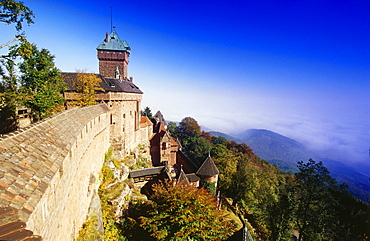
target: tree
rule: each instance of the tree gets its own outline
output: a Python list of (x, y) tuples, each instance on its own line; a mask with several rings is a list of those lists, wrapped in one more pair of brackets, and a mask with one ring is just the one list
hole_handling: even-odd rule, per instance
[[(16, 74), (16, 65), (14, 61), (15, 57), (10, 53), (0, 57), (0, 121), (3, 127), (14, 125), (16, 119), (15, 110), (18, 101), (24, 100), (24, 96), (20, 94), (18, 87), (19, 83), (18, 77)], [(8, 25), (15, 24), (15, 27), (18, 33), (14, 39), (0, 45), (0, 49), (8, 45), (17, 40), (24, 39), (24, 34), (19, 33), (23, 28), (23, 23), (25, 22), (29, 25), (33, 23), (34, 13), (22, 2), (10, 0), (0, 0), (0, 21)], [(13, 123), (5, 123), (9, 121)]]
[(18, 86), (18, 78), (15, 72), (15, 65), (13, 61), (9, 60), (1, 60), (6, 69), (6, 72), (0, 71), (1, 80), (0, 81), (0, 124), (1, 128), (0, 129), (0, 133), (6, 133), (11, 131), (16, 128), (16, 122), (17, 118), (16, 113), (16, 106), (21, 105), (20, 101), (21, 102), (25, 99), (18, 89), (17, 84)]
[[(14, 24), (17, 26), (15, 27), (18, 32), (22, 30), (24, 21), (29, 25), (33, 23), (34, 14), (33, 13), (27, 6), (25, 6), (23, 2), (19, 2), (11, 0), (1, 0), (0, 3), (0, 22), (2, 22), (9, 25), (10, 24)], [(1, 45), (0, 44), (0, 49), (8, 45), (17, 40), (21, 39), (21, 35), (17, 34), (15, 38)]]
[(26, 105), (32, 109), (33, 117), (37, 120), (50, 116), (55, 113), (64, 101), (61, 91), (64, 89), (64, 82), (59, 71), (54, 64), (54, 56), (46, 49), (39, 50), (36, 46), (37, 45), (29, 43), (25, 38), (20, 44), (13, 47), (11, 52), (13, 56), (21, 56), (23, 60), (19, 66), (22, 90), (29, 95), (29, 99), (26, 101)]
[(32, 11), (26, 6), (25, 6), (23, 2), (21, 2), (10, 0), (1, 0), (0, 3), (0, 22), (5, 22), (3, 23), (10, 24), (15, 23), (17, 31), (22, 30), (23, 26), (23, 22), (26, 21), (28, 25), (29, 24), (35, 23), (33, 21), (34, 15)]
[(294, 215), (295, 204), (292, 189), (294, 186), (294, 180), (292, 175), (284, 175), (284, 181), (279, 184), (277, 191), (277, 199), (273, 200), (270, 199), (269, 202), (266, 202), (266, 207), (265, 222), (267, 227), (269, 231), (267, 240), (275, 241), (292, 240), (292, 235)]
[(226, 144), (227, 140), (225, 137), (221, 136), (215, 137), (217, 136), (212, 136), (211, 138), (213, 143), (216, 144), (222, 144), (222, 145)]
[(194, 118), (190, 117), (186, 117), (179, 123), (178, 130), (178, 137), (182, 143), (183, 147), (187, 148), (196, 138), (200, 136), (201, 130), (201, 129), (198, 123)]
[(187, 152), (190, 159), (192, 160), (200, 166), (206, 159), (208, 155), (209, 155), (212, 148), (212, 144), (207, 140), (202, 137), (193, 137), (192, 140), (192, 142), (188, 144), (187, 148)]
[(96, 91), (103, 90), (100, 86), (100, 84), (98, 84), (102, 81), (98, 78), (96, 74), (78, 72), (76, 78), (72, 80), (72, 84), (78, 95), (77, 99), (73, 100), (71, 103), (72, 106), (78, 106), (82, 107), (96, 104), (95, 95), (96, 95)]
[(235, 228), (231, 221), (226, 218), (222, 211), (218, 210), (214, 197), (207, 191), (203, 189), (198, 189), (188, 185), (174, 185), (170, 182), (162, 182), (164, 183), (155, 184), (153, 189), (154, 193), (150, 197), (151, 208), (147, 217), (140, 217), (142, 227), (158, 240), (224, 240), (233, 233)]
[(235, 174), (237, 171), (238, 157), (231, 151), (227, 149), (225, 145), (219, 144), (217, 144), (212, 147), (211, 151), (211, 155), (214, 162), (218, 168), (220, 173), (219, 174), (218, 187), (221, 191), (223, 193), (229, 194), (232, 189), (231, 187), (233, 182), (233, 178)]
[(177, 139), (178, 137), (178, 127), (176, 123), (174, 122), (169, 122), (167, 126), (167, 129), (170, 133), (173, 138)]
[[(0, 109), (0, 118), (2, 123), (7, 123), (10, 119), (14, 124), (16, 120), (16, 107), (23, 105), (32, 108), (32, 113), (35, 121), (49, 116), (56, 112), (61, 106), (64, 100), (61, 94), (64, 84), (59, 71), (54, 65), (54, 58), (47, 49), (38, 49), (35, 44), (29, 43), (25, 38), (23, 33), (17, 33), (16, 38), (0, 46), (1, 48), (16, 40), (20, 40), (20, 43), (9, 47), (9, 53), (4, 56), (0, 56), (0, 74), (1, 78), (0, 91), (1, 106)], [(23, 29), (23, 23), (32, 24), (34, 16), (33, 12), (21, 2), (9, 0), (0, 0), (0, 22), (7, 24), (15, 24), (18, 32)], [(9, 125), (14, 127), (16, 125)]]
[(151, 110), (147, 105), (144, 109), (144, 110), (141, 111), (141, 116), (145, 116), (149, 118), (150, 119), (154, 118), (153, 117)]
[(295, 175), (296, 181), (295, 193), (296, 197), (295, 225), (299, 233), (298, 240), (331, 240), (331, 232), (336, 232), (330, 228), (336, 220), (335, 204), (335, 200), (332, 195), (332, 190), (335, 190), (336, 181), (329, 174), (329, 172), (322, 162), (317, 163), (311, 159), (306, 163), (298, 162), (299, 172)]

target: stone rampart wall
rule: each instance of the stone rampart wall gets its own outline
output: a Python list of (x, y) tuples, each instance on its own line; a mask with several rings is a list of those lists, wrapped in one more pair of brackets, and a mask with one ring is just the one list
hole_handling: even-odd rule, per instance
[(75, 108), (61, 113), (54, 117), (31, 126), (25, 129), (0, 138), (0, 231), (0, 240), (6, 240), (6, 236), (20, 238), (33, 235), (38, 235), (44, 240), (73, 240), (77, 235), (79, 229), (85, 220), (91, 200), (99, 185), (99, 172), (103, 164), (104, 156), (110, 145), (110, 109), (105, 105), (96, 105), (83, 108)]

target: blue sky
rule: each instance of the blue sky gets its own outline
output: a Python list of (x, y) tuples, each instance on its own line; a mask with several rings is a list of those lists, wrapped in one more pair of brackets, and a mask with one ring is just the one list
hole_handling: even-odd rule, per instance
[[(96, 48), (110, 30), (110, 11), (113, 7), (113, 25), (121, 39), (125, 39), (132, 48), (128, 75), (134, 77), (134, 81), (144, 92), (143, 106), (150, 106), (153, 111), (161, 110), (167, 120), (179, 121), (185, 116), (192, 116), (202, 125), (214, 130), (233, 133), (250, 128), (262, 128), (271, 130), (298, 140), (314, 149), (345, 161), (360, 162), (370, 162), (368, 151), (370, 143), (370, 2), (366, 0), (360, 1), (328, 1), (324, 0), (296, 1), (130, 1), (69, 1), (40, 0), (34, 1), (23, 0), (35, 13), (35, 24), (25, 28), (29, 40), (48, 50), (56, 56), (56, 65), (63, 71), (85, 70), (89, 72), (98, 72)], [(0, 25), (1, 44), (16, 34), (11, 26)]]

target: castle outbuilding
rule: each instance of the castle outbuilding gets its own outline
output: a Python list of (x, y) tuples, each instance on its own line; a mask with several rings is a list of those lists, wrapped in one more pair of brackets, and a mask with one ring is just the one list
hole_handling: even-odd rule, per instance
[(153, 135), (150, 139), (150, 150), (153, 166), (165, 166), (165, 170), (178, 178), (178, 182), (191, 184), (196, 187), (201, 186), (200, 180), (207, 181), (213, 183), (217, 186), (219, 171), (215, 164), (210, 156), (206, 159), (200, 167), (190, 160), (183, 151), (180, 143), (173, 138), (167, 128), (167, 123), (161, 112), (159, 110), (154, 116), (154, 122)]

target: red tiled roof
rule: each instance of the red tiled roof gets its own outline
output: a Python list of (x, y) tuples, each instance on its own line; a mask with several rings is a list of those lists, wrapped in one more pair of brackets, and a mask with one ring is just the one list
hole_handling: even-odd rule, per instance
[(149, 126), (153, 126), (153, 124), (148, 117), (144, 116), (141, 116), (140, 123), (140, 125), (144, 127)]

